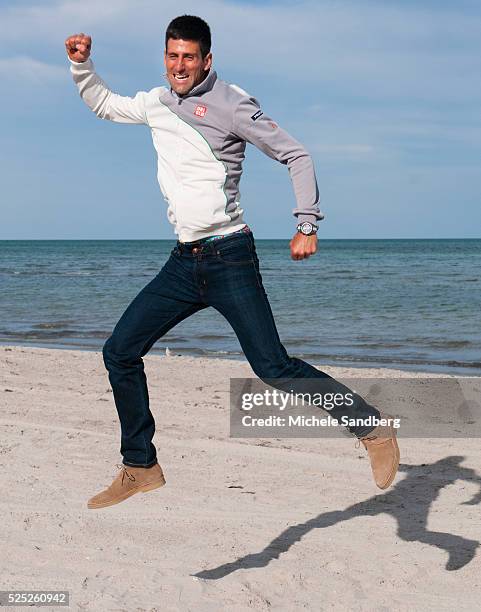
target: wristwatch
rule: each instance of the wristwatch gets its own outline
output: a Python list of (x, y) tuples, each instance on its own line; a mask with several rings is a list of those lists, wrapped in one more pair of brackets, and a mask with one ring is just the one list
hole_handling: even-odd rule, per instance
[(299, 223), (297, 226), (297, 231), (307, 236), (316, 234), (319, 228), (315, 225), (311, 223), (306, 221), (307, 222)]

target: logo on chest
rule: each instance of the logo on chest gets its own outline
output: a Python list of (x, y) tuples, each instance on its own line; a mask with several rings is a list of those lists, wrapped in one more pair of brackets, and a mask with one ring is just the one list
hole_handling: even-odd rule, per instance
[(207, 111), (207, 107), (202, 105), (197, 105), (195, 109), (194, 114), (195, 116), (203, 118), (206, 115)]

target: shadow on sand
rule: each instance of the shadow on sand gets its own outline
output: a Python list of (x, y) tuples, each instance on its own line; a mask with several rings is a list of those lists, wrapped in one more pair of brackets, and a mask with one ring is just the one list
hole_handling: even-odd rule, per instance
[(480, 542), (449, 533), (431, 531), (427, 529), (427, 522), (430, 506), (436, 499), (443, 488), (459, 480), (476, 483), (480, 487), (480, 491), (463, 505), (475, 505), (481, 503), (481, 477), (473, 470), (459, 465), (465, 458), (461, 456), (450, 456), (431, 464), (411, 465), (401, 464), (399, 470), (407, 473), (406, 477), (395, 485), (389, 492), (375, 496), (339, 511), (325, 512), (303, 523), (291, 526), (282, 532), (261, 551), (247, 555), (236, 560), (211, 569), (198, 572), (194, 577), (213, 580), (222, 578), (231, 573), (241, 569), (266, 567), (271, 560), (276, 559), (304, 536), (314, 529), (326, 528), (360, 516), (376, 516), (384, 513), (396, 518), (398, 525), (397, 533), (403, 541), (412, 542), (416, 541), (435, 546), (448, 553), (446, 570), (457, 570), (468, 564), (474, 557)]

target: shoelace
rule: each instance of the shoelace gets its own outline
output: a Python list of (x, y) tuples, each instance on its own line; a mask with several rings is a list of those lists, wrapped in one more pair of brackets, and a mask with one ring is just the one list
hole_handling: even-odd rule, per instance
[(130, 481), (135, 481), (135, 477), (127, 471), (126, 467), (122, 464), (117, 464), (116, 466), (117, 468), (122, 470), (122, 479), (121, 483), (123, 486), (125, 476), (127, 476)]
[(368, 439), (366, 438), (358, 438), (355, 444), (355, 448), (358, 449), (359, 449), (361, 445), (361, 441), (363, 444), (364, 448), (366, 448), (363, 441), (364, 440)]

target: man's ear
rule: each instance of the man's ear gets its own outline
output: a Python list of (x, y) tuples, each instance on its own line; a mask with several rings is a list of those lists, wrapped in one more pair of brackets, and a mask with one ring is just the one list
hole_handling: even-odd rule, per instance
[(209, 71), (212, 65), (212, 54), (213, 53), (209, 52), (204, 59), (204, 71)]

